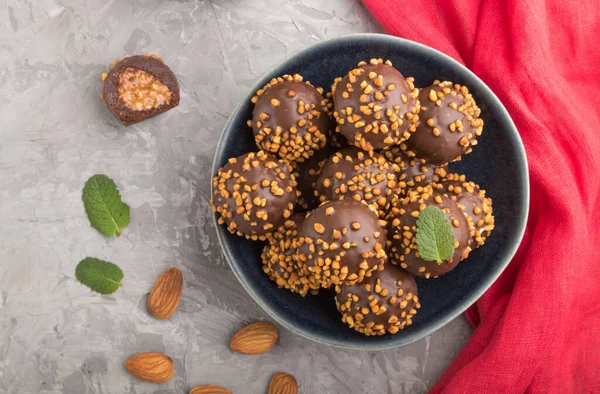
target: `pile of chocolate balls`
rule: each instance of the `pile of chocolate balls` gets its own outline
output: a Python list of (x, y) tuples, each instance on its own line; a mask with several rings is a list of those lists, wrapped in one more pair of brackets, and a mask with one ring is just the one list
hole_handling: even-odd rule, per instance
[[(479, 186), (462, 175), (448, 172), (447, 164), (471, 152), (482, 133), (483, 125), (478, 106), (466, 87), (447, 81), (434, 81), (430, 87), (417, 88), (413, 78), (405, 78), (389, 61), (370, 59), (334, 81), (330, 92), (325, 95), (299, 75), (286, 75), (273, 79), (252, 98), (254, 109), (248, 125), (252, 128), (258, 150), (229, 160), (218, 172), (213, 181), (213, 209), (230, 232), (253, 240), (266, 242), (261, 257), (264, 273), (281, 288), (304, 296), (328, 287), (336, 290), (335, 300), (343, 322), (365, 335), (394, 334), (408, 326), (421, 306), (414, 277), (435, 278), (452, 270), (475, 248), (482, 246), (494, 227), (491, 200)], [(454, 251), (449, 259), (438, 261), (421, 258), (416, 234), (420, 211), (434, 205), (444, 213), (454, 238)]]

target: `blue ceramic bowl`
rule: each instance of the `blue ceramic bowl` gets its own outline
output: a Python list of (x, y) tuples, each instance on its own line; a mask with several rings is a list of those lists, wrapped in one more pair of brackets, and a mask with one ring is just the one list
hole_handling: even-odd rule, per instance
[(233, 271), (246, 290), (271, 317), (293, 332), (318, 342), (341, 347), (368, 350), (387, 349), (405, 345), (426, 336), (449, 322), (467, 309), (489, 288), (505, 268), (515, 253), (524, 233), (529, 203), (529, 188), (526, 156), (520, 137), (506, 109), (490, 89), (470, 71), (449, 57), (429, 47), (403, 39), (379, 34), (357, 34), (330, 39), (314, 43), (286, 58), (257, 81), (234, 111), (224, 129), (215, 156), (212, 176), (229, 159), (257, 149), (252, 131), (246, 124), (252, 112), (251, 96), (272, 78), (286, 74), (298, 73), (315, 85), (328, 91), (335, 77), (344, 75), (360, 61), (375, 58), (389, 59), (404, 76), (413, 76), (417, 87), (426, 87), (436, 79), (453, 81), (467, 86), (481, 108), (485, 126), (477, 147), (461, 161), (451, 165), (451, 170), (464, 174), (484, 188), (493, 200), (496, 228), (484, 246), (475, 250), (451, 272), (436, 279), (417, 278), (419, 297), (422, 305), (411, 326), (395, 335), (368, 337), (356, 332), (341, 322), (341, 317), (336, 309), (333, 292), (322, 290), (319, 295), (303, 297), (279, 288), (262, 273), (260, 255), (263, 244), (230, 234), (224, 226), (217, 225), (217, 233), (225, 255)]

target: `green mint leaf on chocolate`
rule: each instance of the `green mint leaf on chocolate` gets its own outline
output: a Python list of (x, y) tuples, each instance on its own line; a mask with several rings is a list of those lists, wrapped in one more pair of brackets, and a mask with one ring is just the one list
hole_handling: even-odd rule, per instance
[(123, 278), (123, 273), (119, 267), (109, 262), (108, 262), (94, 258), (87, 257), (78, 264), (76, 268), (75, 275), (77, 280), (94, 291), (104, 295), (114, 293), (121, 285), (121, 281)]
[(454, 236), (448, 220), (444, 211), (435, 206), (429, 206), (420, 212), (417, 221), (416, 238), (419, 255), (425, 260), (430, 261), (436, 261), (439, 265), (445, 260), (449, 260), (452, 256), (455, 250), (454, 243)]
[(99, 174), (91, 177), (85, 184), (82, 195), (84, 206), (92, 227), (96, 229), (107, 236), (111, 236), (115, 234), (120, 235), (122, 229), (126, 227), (130, 221), (130, 207), (126, 204), (122, 202), (120, 194), (113, 180), (104, 175)]

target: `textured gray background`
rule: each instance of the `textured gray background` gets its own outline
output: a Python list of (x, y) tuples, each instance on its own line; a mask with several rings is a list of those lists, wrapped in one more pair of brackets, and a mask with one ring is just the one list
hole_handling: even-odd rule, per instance
[[(296, 375), (303, 393), (421, 393), (433, 384), (472, 333), (463, 316), (424, 340), (400, 349), (375, 353), (349, 351), (318, 345), (282, 329), (280, 344), (268, 354), (252, 357), (232, 353), (227, 346), (231, 334), (244, 323), (267, 318), (238, 284), (219, 250), (209, 208), (210, 169), (215, 146), (227, 117), (253, 80), (281, 58), (304, 45), (326, 37), (349, 33), (381, 30), (357, 0), (217, 0), (211, 1), (119, 0), (0, 0), (0, 393), (182, 393), (198, 383), (218, 383), (237, 393), (263, 393), (272, 373), (282, 370)], [(125, 129), (109, 113), (99, 98), (102, 87), (100, 76), (116, 58), (148, 51), (159, 54), (178, 76), (182, 88), (180, 106), (164, 115)], [(95, 173), (104, 173), (116, 180), (126, 202), (132, 207), (132, 222), (120, 238), (107, 239), (90, 227), (81, 203), (81, 190), (86, 178)], [(154, 321), (145, 310), (146, 296), (158, 274), (173, 264), (183, 271), (185, 282), (182, 304), (170, 321)], [(118, 263), (125, 273), (124, 286), (111, 296), (96, 295), (74, 280), (75, 265), (88, 255)], [(171, 381), (160, 386), (139, 381), (128, 374), (122, 364), (133, 352), (162, 351), (174, 358), (177, 372)]]

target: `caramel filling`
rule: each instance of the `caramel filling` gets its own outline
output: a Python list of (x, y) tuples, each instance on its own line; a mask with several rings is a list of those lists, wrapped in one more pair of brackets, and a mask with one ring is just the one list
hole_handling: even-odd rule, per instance
[(118, 91), (119, 99), (130, 109), (139, 111), (153, 109), (170, 102), (171, 96), (171, 92), (168, 87), (158, 80), (148, 72), (132, 67), (128, 67), (121, 72), (119, 76)]

